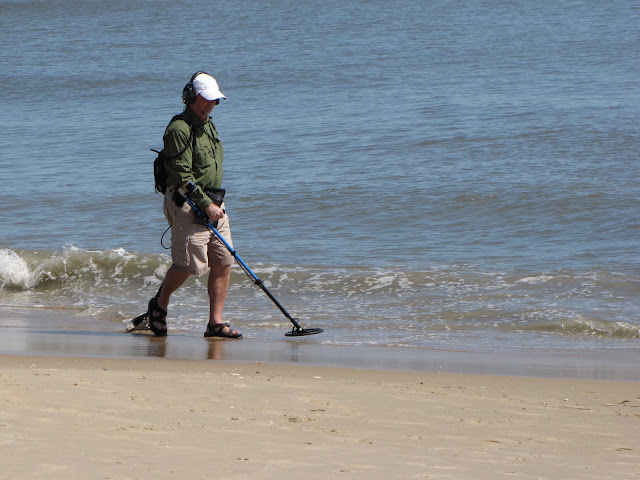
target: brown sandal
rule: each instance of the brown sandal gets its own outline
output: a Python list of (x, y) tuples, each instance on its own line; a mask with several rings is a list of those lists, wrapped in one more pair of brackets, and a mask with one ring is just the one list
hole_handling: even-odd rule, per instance
[(218, 323), (214, 325), (208, 324), (207, 329), (204, 334), (204, 337), (218, 337), (234, 339), (242, 339), (242, 333), (234, 333), (230, 330), (226, 332), (224, 331), (225, 327), (229, 327), (230, 329), (230, 325), (227, 321), (223, 323)]

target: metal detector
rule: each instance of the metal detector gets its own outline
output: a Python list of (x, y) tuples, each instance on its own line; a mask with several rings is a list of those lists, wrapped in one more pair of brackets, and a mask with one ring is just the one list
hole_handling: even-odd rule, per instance
[[(235, 249), (227, 242), (213, 225), (208, 216), (197, 207), (190, 198), (189, 195), (198, 188), (193, 181), (189, 181), (180, 188), (177, 191), (190, 206), (195, 213), (205, 222), (205, 225), (216, 238), (224, 245), (254, 284), (258, 286), (272, 301), (284, 315), (293, 325), (292, 330), (284, 334), (289, 337), (296, 336), (304, 336), (322, 333), (324, 329), (318, 328), (302, 328), (299, 323), (297, 318), (292, 317), (281, 304), (267, 288), (262, 281), (250, 268), (237, 253)], [(145, 313), (133, 319), (126, 331), (145, 330), (145, 321), (148, 325), (148, 315)], [(159, 295), (160, 289), (156, 295)]]

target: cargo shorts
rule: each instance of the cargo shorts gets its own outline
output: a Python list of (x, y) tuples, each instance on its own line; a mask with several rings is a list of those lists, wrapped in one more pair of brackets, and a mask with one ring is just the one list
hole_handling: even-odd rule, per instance
[[(185, 202), (182, 207), (178, 207), (173, 200), (173, 189), (169, 188), (165, 195), (163, 208), (164, 214), (171, 228), (171, 255), (174, 268), (183, 272), (199, 276), (207, 272), (209, 267), (229, 265), (234, 263), (233, 255), (229, 251), (206, 226), (194, 222), (194, 214), (189, 204)], [(233, 246), (228, 216), (225, 214), (223, 218), (219, 220), (216, 229), (230, 246)]]

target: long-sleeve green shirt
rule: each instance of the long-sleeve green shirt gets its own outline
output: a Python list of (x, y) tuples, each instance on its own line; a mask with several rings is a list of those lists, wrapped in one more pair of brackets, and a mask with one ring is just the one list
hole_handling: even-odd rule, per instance
[[(182, 154), (165, 162), (165, 166), (167, 173), (167, 186), (180, 187), (190, 180), (201, 188), (190, 196), (197, 207), (203, 211), (212, 203), (208, 196), (201, 190), (205, 188), (221, 188), (223, 173), (222, 165), (224, 156), (222, 143), (218, 137), (217, 131), (210, 117), (204, 122), (187, 107), (181, 118), (171, 122), (167, 127), (163, 137), (164, 149), (168, 158), (186, 148)], [(190, 139), (190, 134), (189, 123), (193, 129), (195, 139)]]

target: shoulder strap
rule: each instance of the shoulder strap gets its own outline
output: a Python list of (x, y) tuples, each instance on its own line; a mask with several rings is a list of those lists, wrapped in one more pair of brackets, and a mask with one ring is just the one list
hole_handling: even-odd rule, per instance
[(193, 128), (191, 124), (187, 121), (183, 114), (178, 114), (171, 119), (170, 124), (177, 120), (184, 120), (189, 127), (190, 133), (189, 139), (187, 143), (183, 149), (177, 153), (167, 158), (169, 160), (178, 157), (184, 153), (191, 143), (195, 141), (195, 137)]

